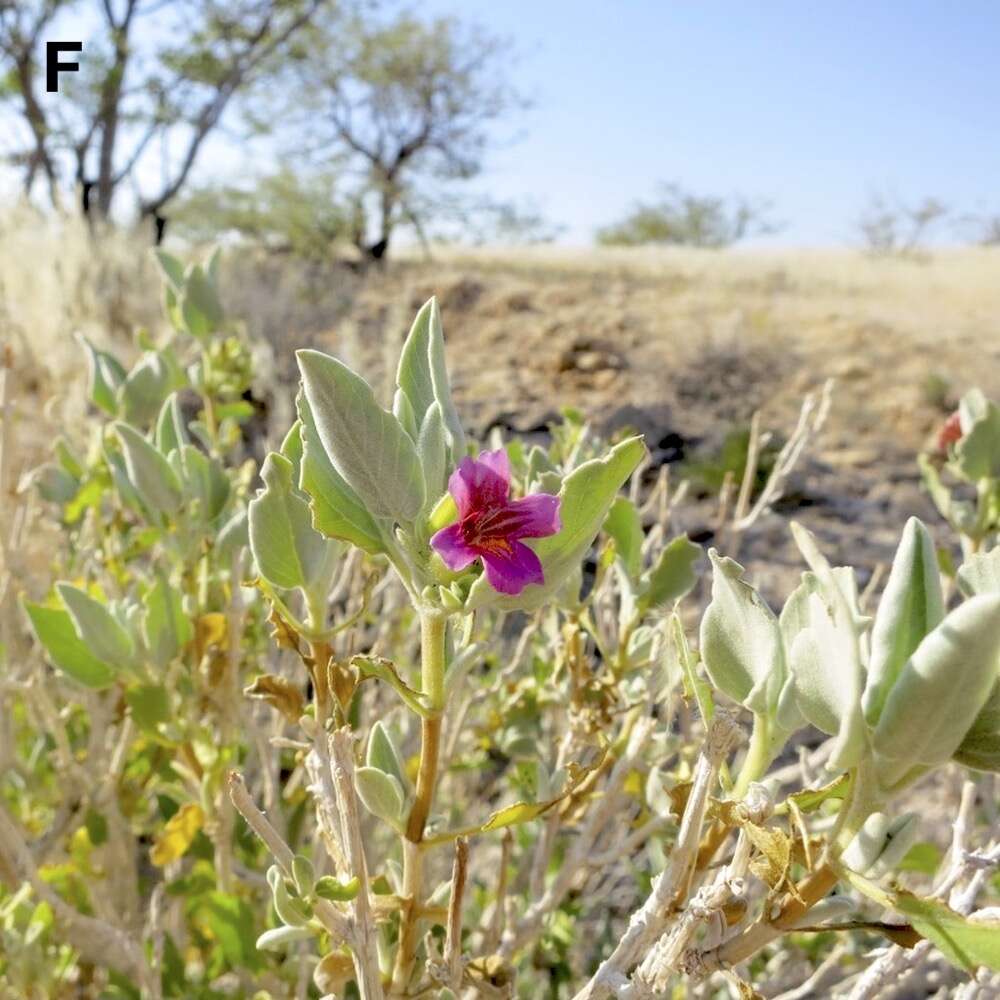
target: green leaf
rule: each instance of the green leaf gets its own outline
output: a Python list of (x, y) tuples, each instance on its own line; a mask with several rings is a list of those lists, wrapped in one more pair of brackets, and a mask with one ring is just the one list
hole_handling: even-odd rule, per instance
[(162, 407), (157, 421), (154, 439), (156, 448), (162, 455), (169, 456), (172, 451), (180, 449), (184, 446), (191, 443), (180, 407), (179, 396), (176, 392), (168, 396)]
[(828, 765), (831, 770), (847, 769), (857, 763), (865, 747), (865, 733), (861, 702), (863, 670), (857, 651), (857, 643), (847, 627), (835, 622), (819, 593), (812, 593), (808, 600), (809, 624), (794, 640), (790, 653), (790, 665), (798, 708), (807, 721), (829, 735), (837, 736)]
[(197, 511), (204, 523), (210, 524), (223, 510), (229, 497), (231, 487), (223, 467), (217, 459), (208, 456), (192, 445), (185, 445), (180, 450), (174, 460), (184, 484), (185, 492), (188, 498), (197, 504)]
[(85, 826), (92, 844), (96, 846), (100, 846), (108, 841), (109, 827), (107, 819), (102, 813), (92, 807), (87, 809), (84, 820)]
[(710, 548), (709, 555), (713, 567), (712, 599), (702, 619), (700, 638), (701, 656), (713, 684), (731, 698), (757, 713), (773, 717), (787, 672), (782, 641), (777, 619), (759, 593), (743, 579), (743, 567), (731, 559), (720, 557), (716, 550)]
[(132, 638), (105, 606), (84, 591), (67, 583), (61, 582), (56, 584), (56, 589), (68, 612), (81, 639), (99, 660), (117, 666), (125, 666), (132, 662), (135, 650)]
[(799, 585), (792, 592), (786, 600), (779, 615), (779, 625), (786, 651), (790, 651), (797, 636), (810, 626), (810, 594), (822, 595), (823, 591), (815, 574), (808, 571), (802, 573)]
[(968, 433), (976, 422), (987, 415), (990, 403), (984, 393), (979, 388), (973, 388), (966, 392), (960, 400), (959, 407), (960, 426), (964, 435)]
[(190, 619), (184, 612), (180, 594), (161, 576), (147, 592), (143, 600), (145, 611), (142, 628), (144, 642), (154, 663), (161, 668), (167, 665), (193, 637), (193, 629)]
[(172, 717), (167, 689), (158, 683), (138, 686), (125, 691), (125, 698), (134, 721), (142, 730), (155, 731), (158, 724), (169, 722)]
[(852, 779), (850, 775), (845, 773), (840, 775), (835, 779), (827, 784), (816, 789), (804, 789), (788, 796), (789, 800), (793, 801), (801, 812), (806, 813), (812, 812), (824, 802), (831, 799), (843, 800), (849, 791)]
[(295, 943), (313, 938), (316, 933), (309, 927), (282, 926), (266, 931), (257, 938), (255, 947), (260, 951), (279, 952)]
[(424, 478), (426, 498), (433, 503), (445, 492), (446, 486), (447, 443), (445, 437), (445, 428), (439, 404), (435, 401), (426, 411), (417, 442), (417, 451)]
[(378, 406), (369, 384), (334, 358), (316, 351), (302, 350), (297, 353), (304, 389), (320, 440), (333, 465), (373, 515), (404, 523), (414, 521), (423, 506), (425, 497), (423, 477), (414, 444), (394, 416)]
[(864, 694), (865, 717), (871, 726), (876, 724), (887, 697), (904, 666), (927, 634), (941, 622), (945, 612), (935, 547), (927, 529), (917, 518), (911, 517), (906, 524), (873, 625), (868, 679)]
[(384, 551), (380, 530), (375, 520), (334, 466), (322, 445), (308, 403), (301, 392), (297, 401), (301, 422), (302, 457), (299, 484), (301, 489), (309, 496), (313, 527), (323, 535), (347, 541), (372, 554)]
[(291, 462), (293, 467), (292, 481), (296, 486), (300, 486), (301, 469), (303, 457), (302, 420), (297, 419), (287, 433), (279, 449), (280, 454)]
[(143, 503), (152, 510), (168, 516), (176, 514), (180, 509), (182, 501), (181, 484), (166, 458), (140, 433), (128, 424), (117, 422), (114, 426), (122, 444), (128, 480)]
[(645, 446), (640, 437), (632, 437), (618, 444), (603, 457), (585, 462), (572, 471), (565, 479), (559, 493), (562, 528), (557, 534), (535, 541), (533, 547), (542, 564), (544, 575), (544, 584), (529, 586), (517, 597), (501, 597), (490, 587), (484, 576), (477, 579), (471, 587), (466, 609), (470, 611), (482, 606), (494, 606), (503, 610), (534, 610), (542, 605), (567, 582), (573, 572), (578, 570), (601, 527), (618, 491), (636, 468), (645, 453)]
[(951, 757), (959, 747), (996, 685), (1000, 655), (1000, 595), (974, 596), (954, 610), (925, 638), (901, 672), (890, 692), (872, 738), (878, 776), (884, 788), (889, 789), (904, 779), (913, 768), (937, 766)]
[(397, 692), (405, 704), (413, 711), (422, 717), (429, 717), (429, 709), (424, 700), (424, 696), (409, 686), (400, 676), (394, 664), (383, 657), (359, 654), (351, 658), (351, 666), (356, 668), (362, 677), (379, 679), (388, 684)]
[(213, 282), (200, 265), (196, 265), (191, 268), (186, 277), (181, 302), (181, 309), (185, 325), (189, 333), (197, 339), (204, 339), (218, 331), (224, 319), (224, 314)]
[(360, 888), (360, 881), (356, 876), (343, 883), (330, 876), (324, 876), (317, 881), (314, 888), (315, 894), (320, 898), (335, 902), (348, 902), (356, 898)]
[(312, 916), (311, 908), (307, 902), (292, 894), (277, 866), (272, 866), (268, 872), (268, 879), (272, 892), (272, 899), (275, 910), (280, 920), (290, 926), (302, 927), (306, 925)]
[(978, 770), (1000, 773), (1000, 682), (993, 687), (989, 697), (966, 734), (954, 755), (954, 759), (962, 765)]
[(292, 877), (298, 894), (304, 898), (311, 894), (316, 880), (315, 869), (311, 861), (303, 855), (298, 854), (293, 857), (291, 865)]
[(116, 673), (115, 669), (97, 658), (78, 635), (68, 611), (52, 608), (25, 601), (24, 606), (36, 636), (56, 666), (75, 681), (93, 689), (104, 689), (114, 682)]
[(182, 290), (184, 283), (184, 267), (180, 260), (163, 250), (155, 249), (154, 254), (164, 275), (172, 286), (178, 291)]
[(961, 969), (971, 973), (981, 966), (1000, 972), (1000, 920), (972, 920), (962, 916), (938, 900), (921, 898), (907, 891), (894, 892), (883, 889), (875, 883), (846, 869), (842, 869), (842, 874), (852, 886), (885, 908), (895, 910), (907, 917), (916, 931), (935, 944), (949, 962)]
[(47, 463), (37, 469), (33, 476), (33, 482), (41, 497), (46, 501), (62, 505), (67, 503), (76, 497), (81, 483), (61, 467), (52, 463)]
[(356, 770), (356, 782), (358, 794), (367, 809), (374, 815), (384, 820), (399, 831), (404, 805), (404, 794), (399, 781), (394, 777), (374, 767), (366, 766)]
[(249, 401), (241, 399), (223, 403), (216, 404), (215, 409), (216, 418), (220, 421), (230, 419), (242, 424), (252, 418), (256, 411), (254, 404)]
[(97, 349), (84, 338), (83, 343), (88, 352), (89, 372), (89, 397), (91, 402), (110, 415), (115, 416), (118, 410), (117, 390), (126, 379), (126, 372), (122, 365), (111, 354)]
[(450, 447), (452, 465), (465, 455), (466, 448), (463, 428), (452, 400), (445, 361), (444, 342), (440, 313), (436, 299), (432, 297), (418, 312), (401, 352), (397, 375), (397, 384), (403, 391), (412, 409), (415, 427), (422, 427), (426, 413), (435, 401), (439, 404)]
[(553, 801), (528, 803), (524, 802), (517, 802), (494, 812), (480, 828), (481, 832), (488, 832), (532, 821), (540, 816), (554, 805)]
[(331, 544), (313, 529), (309, 505), (293, 486), (292, 477), (293, 467), (291, 462), (276, 453), (269, 453), (260, 472), (265, 486), (250, 503), (248, 511), (250, 547), (260, 575), (275, 587), (287, 590), (298, 588), (307, 591), (319, 582), (330, 569)]
[(617, 497), (612, 504), (604, 523), (604, 531), (614, 540), (616, 554), (630, 579), (637, 580), (641, 570), (641, 551), (644, 537), (640, 515), (634, 504), (627, 497)]
[(703, 554), (701, 547), (689, 540), (685, 533), (671, 540), (661, 551), (654, 565), (643, 575), (638, 603), (641, 615), (649, 609), (677, 603), (690, 593), (698, 580), (693, 567)]
[(1000, 545), (985, 553), (980, 553), (968, 556), (957, 572), (957, 579), (960, 589), (968, 596), (979, 594), (1000, 594)]
[(408, 784), (397, 750), (385, 726), (381, 721), (377, 721), (373, 726), (370, 733), (366, 757), (366, 764), (392, 776), (396, 778), (402, 788), (406, 788)]
[(125, 420), (134, 425), (144, 427), (150, 424), (157, 416), (167, 396), (173, 387), (171, 370), (162, 356), (157, 352), (148, 352), (131, 370), (119, 390), (119, 396), (121, 403), (121, 414)]
[(419, 431), (413, 409), (405, 392), (401, 389), (397, 388), (393, 398), (392, 412), (408, 435), (416, 442), (419, 435)]
[(443, 843), (461, 836), (469, 836), (484, 832), (488, 832), (532, 821), (542, 815), (575, 791), (593, 771), (600, 767), (604, 759), (604, 754), (586, 766), (581, 766), (573, 762), (568, 765), (569, 778), (558, 795), (536, 802), (519, 801), (504, 807), (492, 813), (484, 823), (433, 835), (426, 840), (427, 844)]

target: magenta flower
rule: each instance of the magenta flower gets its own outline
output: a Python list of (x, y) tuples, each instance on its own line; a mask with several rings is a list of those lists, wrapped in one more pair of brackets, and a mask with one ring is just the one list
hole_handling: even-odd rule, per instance
[(459, 520), (435, 533), (430, 543), (451, 570), (460, 572), (478, 558), (482, 558), (488, 583), (498, 592), (516, 596), (529, 584), (544, 583), (543, 567), (536, 553), (519, 539), (538, 538), (555, 534), (560, 530), (559, 497), (545, 493), (532, 494), (516, 500), (510, 500), (510, 468), (506, 452), (501, 449), (493, 452), (483, 451), (476, 460), (465, 456), (449, 479), (449, 491), (457, 506)]

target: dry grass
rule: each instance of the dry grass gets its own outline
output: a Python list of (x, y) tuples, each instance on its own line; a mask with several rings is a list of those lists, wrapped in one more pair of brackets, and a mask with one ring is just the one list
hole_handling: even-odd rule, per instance
[[(75, 335), (82, 335), (102, 346), (114, 345), (119, 352), (128, 353), (133, 331), (140, 326), (155, 327), (160, 321), (160, 299), (155, 265), (144, 242), (130, 233), (111, 231), (92, 239), (85, 224), (76, 217), (43, 215), (26, 205), (13, 205), (0, 212), (0, 338), (13, 355), (12, 389), (18, 422), (17, 439), (25, 451), (50, 440), (54, 430), (71, 425), (84, 413), (85, 362)], [(33, 455), (26, 455), (14, 465), (23, 467)]]

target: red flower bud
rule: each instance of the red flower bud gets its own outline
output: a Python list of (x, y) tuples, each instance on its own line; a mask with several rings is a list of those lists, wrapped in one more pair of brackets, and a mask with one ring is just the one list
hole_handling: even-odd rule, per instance
[(950, 415), (941, 427), (938, 433), (937, 442), (937, 449), (942, 453), (947, 453), (949, 446), (960, 441), (963, 435), (959, 411), (956, 411)]

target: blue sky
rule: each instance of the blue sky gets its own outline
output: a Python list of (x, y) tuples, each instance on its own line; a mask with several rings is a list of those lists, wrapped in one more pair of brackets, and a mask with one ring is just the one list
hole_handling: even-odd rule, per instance
[(983, 0), (838, 2), (641, 2), (637, 0), (423, 0), (421, 13), (455, 13), (512, 38), (521, 56), (511, 68), (513, 81), (535, 101), (523, 119), (523, 137), (494, 155), (483, 186), (501, 197), (531, 198), (548, 217), (567, 226), (564, 242), (588, 243), (596, 227), (623, 214), (635, 199), (650, 195), (659, 180), (675, 180), (700, 193), (740, 193), (772, 199), (785, 230), (770, 242), (824, 245), (852, 240), (852, 225), (872, 191), (883, 192), (911, 202), (933, 194), (961, 211), (1000, 211), (1000, 3)]

